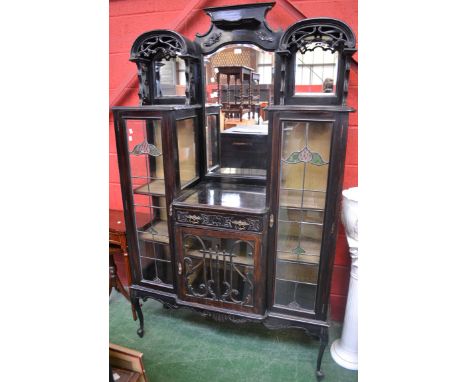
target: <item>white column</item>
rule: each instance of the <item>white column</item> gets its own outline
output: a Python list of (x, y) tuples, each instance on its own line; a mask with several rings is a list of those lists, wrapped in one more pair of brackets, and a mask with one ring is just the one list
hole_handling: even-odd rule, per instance
[(350, 279), (345, 315), (341, 339), (335, 340), (331, 347), (331, 354), (336, 363), (347, 369), (354, 370), (358, 370), (358, 187), (343, 190), (342, 218), (345, 229), (352, 262), (351, 264)]

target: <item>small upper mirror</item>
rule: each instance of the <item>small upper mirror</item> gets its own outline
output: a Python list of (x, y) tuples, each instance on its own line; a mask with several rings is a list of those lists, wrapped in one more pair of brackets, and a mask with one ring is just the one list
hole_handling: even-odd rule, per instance
[(185, 96), (186, 81), (185, 74), (185, 61), (177, 57), (169, 60), (156, 61), (154, 62), (155, 80), (155, 97), (170, 96)]
[(324, 49), (316, 43), (310, 43), (303, 53), (300, 49), (296, 52), (295, 65), (295, 95), (335, 95), (336, 91), (338, 60), (339, 53), (337, 51), (333, 52)]

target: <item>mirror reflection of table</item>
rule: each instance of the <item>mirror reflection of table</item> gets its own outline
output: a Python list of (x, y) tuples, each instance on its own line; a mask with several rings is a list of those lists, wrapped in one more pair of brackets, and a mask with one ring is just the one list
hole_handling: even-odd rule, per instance
[[(217, 84), (218, 103), (222, 105), (222, 112), (230, 116), (233, 114), (239, 114), (239, 120), (242, 121), (244, 111), (248, 111), (248, 119), (257, 112), (257, 119), (259, 115), (259, 92), (258, 88), (260, 75), (254, 71), (254, 69), (244, 66), (222, 66), (214, 68), (218, 71), (216, 76)], [(226, 96), (223, 100), (221, 88), (221, 75), (225, 75), (227, 80)], [(231, 88), (231, 76), (234, 77), (234, 88)], [(257, 85), (257, 94), (254, 94), (253, 89), (253, 85)], [(238, 80), (240, 84), (238, 93), (235, 87), (236, 87)], [(247, 92), (243, 92), (245, 88)]]

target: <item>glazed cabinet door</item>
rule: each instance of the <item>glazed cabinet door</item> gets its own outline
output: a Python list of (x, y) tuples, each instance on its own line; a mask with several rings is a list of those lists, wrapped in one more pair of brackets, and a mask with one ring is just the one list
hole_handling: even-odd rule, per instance
[(290, 314), (314, 315), (316, 311), (316, 304), (319, 281), (319, 274), (324, 234), (324, 222), (327, 193), (333, 126), (335, 121), (309, 120), (279, 120), (279, 151), (277, 188), (276, 233), (275, 269), (273, 307)]
[(169, 228), (168, 223), (168, 210), (166, 194), (166, 183), (164, 165), (167, 150), (164, 144), (163, 120), (159, 118), (127, 118), (123, 117), (119, 120), (120, 138), (119, 161), (126, 212), (130, 217), (131, 224), (134, 228), (129, 241), (131, 256), (134, 282), (151, 287), (173, 290), (174, 272), (171, 257)]
[(261, 272), (263, 259), (261, 237), (260, 235), (217, 230), (212, 230), (184, 227), (176, 227), (178, 261), (177, 265), (179, 297), (184, 300), (227, 309), (255, 313), (261, 313), (263, 309), (264, 276)]

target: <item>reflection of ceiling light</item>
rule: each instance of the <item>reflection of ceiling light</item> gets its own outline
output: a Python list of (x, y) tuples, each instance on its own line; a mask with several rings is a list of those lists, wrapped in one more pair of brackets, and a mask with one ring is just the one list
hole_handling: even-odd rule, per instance
[(242, 49), (238, 48), (235, 48), (234, 50), (234, 54), (241, 54), (242, 53)]

